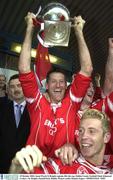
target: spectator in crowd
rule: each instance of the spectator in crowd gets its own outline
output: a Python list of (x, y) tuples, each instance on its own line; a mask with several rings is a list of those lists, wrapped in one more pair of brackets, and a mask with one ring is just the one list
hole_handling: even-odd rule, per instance
[[(19, 79), (19, 75), (18, 74), (14, 74), (16, 75), (11, 76), (9, 81), (8, 84), (8, 93), (10, 96), (12, 100), (9, 100), (8, 98), (0, 103), (0, 173), (6, 173), (8, 172), (11, 161), (17, 151), (21, 149), (26, 143), (30, 130), (30, 121), (28, 112), (26, 106), (26, 104), (22, 89)], [(20, 106), (20, 110), (19, 108)]]
[(79, 157), (73, 162), (71, 166), (69, 165), (63, 165), (60, 159), (55, 159), (49, 158), (47, 162), (47, 159), (38, 148), (36, 145), (30, 146), (28, 146), (20, 151), (16, 153), (16, 155), (12, 162), (12, 164), (10, 168), (10, 173), (21, 173), (22, 171), (25, 173), (37, 173), (42, 174), (40, 173), (57, 174), (103, 174), (112, 173), (113, 165), (113, 154), (112, 156), (108, 155), (106, 156), (104, 155), (105, 149), (105, 147), (108, 142), (110, 138), (110, 121), (106, 114), (94, 109), (88, 109), (83, 115), (80, 122), (79, 132), (79, 136), (80, 152)]
[(89, 52), (83, 36), (83, 29), (85, 22), (80, 16), (74, 18), (74, 29), (78, 44), (79, 54), (81, 67), (80, 71), (76, 75), (73, 82), (68, 91), (66, 91), (67, 87), (66, 78), (62, 70), (58, 70), (54, 71), (50, 71), (47, 76), (47, 82), (46, 86), (49, 98), (50, 103), (40, 92), (36, 80), (36, 78), (30, 67), (31, 57), (30, 53), (31, 51), (31, 45), (34, 26), (33, 23), (33, 18), (36, 18), (34, 14), (28, 13), (26, 19), (27, 25), (25, 38), (23, 43), (22, 50), (20, 56), (19, 65), (20, 79), (25, 97), (28, 104), (28, 109), (30, 114), (31, 124), (31, 128), (30, 135), (28, 139), (27, 144), (32, 145), (37, 145), (43, 153), (45, 155), (49, 157), (54, 156), (54, 151), (61, 146), (67, 142), (71, 142), (73, 145), (75, 140), (74, 135), (75, 128), (76, 124), (75, 120), (76, 116), (76, 112), (78, 111), (81, 102), (85, 94), (91, 80), (92, 64)]
[(0, 97), (2, 97), (6, 96), (6, 78), (4, 74), (0, 74)]

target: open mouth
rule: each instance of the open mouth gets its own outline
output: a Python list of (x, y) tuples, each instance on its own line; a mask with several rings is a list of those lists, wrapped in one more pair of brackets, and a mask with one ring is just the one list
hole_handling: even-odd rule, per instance
[(88, 144), (82, 144), (83, 147), (90, 147), (90, 145)]
[(62, 91), (60, 90), (54, 90), (54, 93), (57, 94), (61, 94)]
[(82, 149), (87, 149), (93, 146), (91, 144), (83, 143), (82, 145)]

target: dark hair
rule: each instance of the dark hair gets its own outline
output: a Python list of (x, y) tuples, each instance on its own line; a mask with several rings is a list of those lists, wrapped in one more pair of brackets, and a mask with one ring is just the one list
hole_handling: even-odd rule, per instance
[(62, 69), (56, 68), (58, 69), (52, 69), (47, 73), (46, 80), (47, 84), (50, 78), (50, 75), (53, 73), (60, 73), (64, 75), (65, 79), (66, 82), (67, 80), (67, 79), (65, 71)]
[(14, 79), (19, 79), (19, 74), (15, 74), (11, 76), (9, 80), (9, 82)]

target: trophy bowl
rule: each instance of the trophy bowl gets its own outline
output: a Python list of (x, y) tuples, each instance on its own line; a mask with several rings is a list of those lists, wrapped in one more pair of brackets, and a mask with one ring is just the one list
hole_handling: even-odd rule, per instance
[(70, 13), (66, 7), (60, 3), (49, 3), (42, 11), (42, 16), (44, 20), (50, 20), (50, 21), (54, 20), (52, 21), (56, 20), (60, 21), (61, 20), (69, 21), (70, 15)]
[(70, 33), (71, 22), (69, 21), (70, 19), (70, 14), (67, 8), (63, 5), (59, 3), (49, 3), (42, 11), (42, 16), (44, 23), (44, 44), (50, 46), (68, 46), (69, 39)]

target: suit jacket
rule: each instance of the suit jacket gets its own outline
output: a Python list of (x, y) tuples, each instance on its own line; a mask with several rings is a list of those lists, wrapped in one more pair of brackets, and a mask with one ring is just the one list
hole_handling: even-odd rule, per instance
[(30, 132), (30, 121), (29, 114), (26, 107), (25, 107), (22, 115), (21, 116), (20, 122), (18, 127), (17, 129), (16, 124), (14, 112), (13, 101), (8, 100), (8, 99), (3, 101), (3, 98), (2, 101), (0, 104), (0, 173), (8, 173), (8, 172), (12, 158), (15, 156), (16, 152), (20, 150), (21, 148), (25, 146), (26, 142)]

